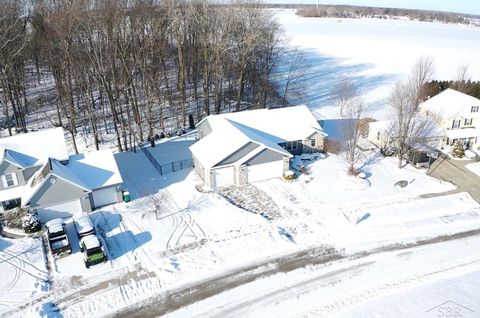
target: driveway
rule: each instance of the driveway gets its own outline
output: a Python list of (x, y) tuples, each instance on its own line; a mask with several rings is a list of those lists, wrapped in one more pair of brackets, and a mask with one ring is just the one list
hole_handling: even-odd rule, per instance
[(461, 192), (468, 192), (475, 201), (480, 202), (480, 177), (465, 167), (465, 166), (475, 161), (471, 160), (454, 160), (446, 156), (442, 156), (432, 164), (431, 168), (427, 172), (427, 174), (440, 180), (450, 182), (455, 185), (458, 189), (442, 193), (421, 195), (425, 198)]

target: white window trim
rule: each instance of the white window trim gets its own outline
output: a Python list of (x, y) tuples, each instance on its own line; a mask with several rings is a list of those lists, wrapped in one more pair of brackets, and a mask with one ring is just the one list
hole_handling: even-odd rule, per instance
[[(14, 186), (18, 185), (18, 181), (16, 175), (16, 173), (9, 173), (1, 176), (1, 177), (4, 188), (14, 187)], [(7, 175), (12, 177), (13, 185), (8, 185)]]
[(289, 151), (293, 151), (298, 149), (298, 141), (294, 141), (290, 142), (287, 142), (286, 146), (286, 150)]

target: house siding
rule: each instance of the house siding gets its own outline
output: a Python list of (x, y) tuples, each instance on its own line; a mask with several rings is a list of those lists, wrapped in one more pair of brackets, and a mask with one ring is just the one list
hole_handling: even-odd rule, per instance
[(33, 175), (33, 174), (41, 168), (41, 166), (36, 166), (34, 167), (30, 167), (23, 170), (23, 174), (25, 182), (29, 182), (28, 181)]
[(17, 180), (18, 184), (16, 186), (8, 187), (4, 187), (3, 182), (0, 181), (0, 190), (8, 189), (16, 187), (25, 185), (25, 179), (21, 169), (18, 166), (14, 165), (7, 161), (3, 161), (0, 165), (0, 176), (3, 175), (11, 173), (15, 173)]
[[(58, 204), (63, 202), (67, 202), (76, 199), (82, 199), (82, 206), (88, 207), (90, 204), (89, 196), (87, 194), (88, 192), (72, 184), (54, 176), (50, 175), (37, 192), (30, 200), (29, 207), (32, 208), (40, 207)], [(55, 179), (55, 183), (50, 182), (53, 179)]]
[[(324, 141), (324, 136), (318, 133), (316, 133), (314, 134), (308, 138), (302, 141), (302, 149), (303, 153), (313, 153), (321, 151), (323, 151)], [(311, 146), (311, 141), (314, 140), (315, 142), (315, 146)]]
[(283, 160), (283, 155), (279, 153), (273, 151), (269, 149), (265, 149), (250, 159), (245, 163), (248, 166), (252, 165), (256, 165), (270, 162), (274, 161)]

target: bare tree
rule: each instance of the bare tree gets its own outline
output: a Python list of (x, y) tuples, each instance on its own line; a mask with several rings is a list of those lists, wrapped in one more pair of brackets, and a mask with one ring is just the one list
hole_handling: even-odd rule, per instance
[(357, 173), (356, 165), (359, 161), (361, 155), (361, 151), (358, 147), (358, 143), (361, 136), (361, 120), (366, 110), (366, 105), (363, 99), (355, 88), (353, 82), (345, 77), (339, 83), (334, 102), (340, 109), (340, 113), (342, 118), (342, 130), (343, 134), (341, 142), (344, 157), (348, 167), (348, 173), (354, 175)]
[(422, 117), (417, 110), (418, 93), (416, 83), (398, 81), (395, 85), (390, 96), (390, 104), (392, 111), (392, 118), (389, 136), (395, 147), (399, 168), (403, 168), (403, 159), (407, 158), (410, 153), (419, 143), (423, 143), (430, 137), (436, 126), (436, 121), (432, 118)]
[(467, 93), (469, 88), (470, 75), (468, 71), (468, 64), (463, 64), (458, 67), (457, 72), (457, 76), (456, 81), (454, 85), (454, 88), (459, 91), (465, 93)]
[(423, 101), (428, 97), (428, 92), (426, 88), (426, 84), (431, 81), (434, 75), (435, 71), (434, 62), (432, 58), (426, 56), (422, 56), (413, 64), (410, 75), (408, 81), (408, 85), (412, 87), (408, 91), (412, 94), (413, 102), (415, 108)]

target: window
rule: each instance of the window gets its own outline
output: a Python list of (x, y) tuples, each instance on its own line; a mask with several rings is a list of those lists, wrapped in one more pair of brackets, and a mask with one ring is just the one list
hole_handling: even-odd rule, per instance
[(469, 118), (465, 118), (464, 125), (467, 126), (471, 126), (473, 121), (473, 119), (471, 118), (467, 119)]
[(315, 139), (311, 139), (310, 142), (311, 147), (315, 147), (316, 146), (316, 142)]
[(453, 120), (453, 122), (452, 129), (456, 129), (460, 128), (461, 121), (460, 119), (458, 120)]
[(472, 105), (471, 110), (472, 113), (480, 111), (479, 110), (479, 106), (473, 106)]
[(10, 173), (2, 176), (2, 179), (3, 185), (5, 188), (14, 186), (18, 184), (17, 181), (17, 179), (15, 173)]
[(377, 141), (381, 140), (380, 139), (380, 132), (377, 132)]
[(297, 150), (298, 145), (298, 141), (294, 141), (292, 142), (287, 142), (286, 146), (286, 150), (288, 151), (292, 151)]

